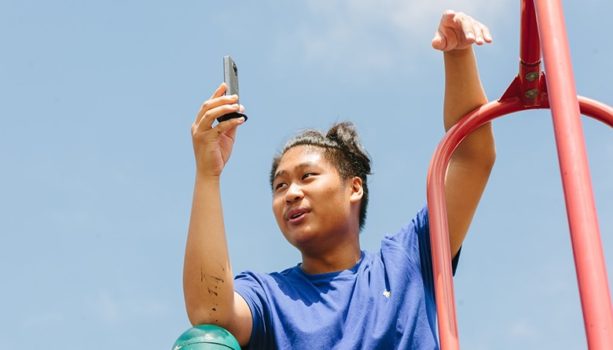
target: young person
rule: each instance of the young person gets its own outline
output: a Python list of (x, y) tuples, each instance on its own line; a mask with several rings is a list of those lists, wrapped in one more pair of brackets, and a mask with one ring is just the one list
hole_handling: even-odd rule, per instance
[[(233, 279), (225, 236), (220, 191), (220, 175), (230, 156), (237, 129), (245, 121), (233, 119), (214, 125), (215, 118), (241, 109), (235, 96), (223, 96), (226, 88), (223, 83), (202, 106), (192, 127), (192, 133), (197, 170), (184, 266), (184, 291), (188, 315), (192, 324), (212, 323), (227, 328), (245, 347), (258, 349), (438, 349), (427, 209), (423, 209), (396, 234), (385, 237), (378, 252), (368, 253), (360, 249), (359, 232), (365, 221), (368, 196), (367, 178), (370, 172), (370, 160), (360, 143), (351, 123), (337, 123), (325, 134), (315, 131), (308, 131), (291, 140), (273, 162), (271, 177), (273, 212), (284, 237), (302, 253), (302, 263), (279, 273), (266, 274), (245, 272)], [(433, 47), (444, 52), (445, 74), (444, 125), (447, 130), (466, 113), (487, 101), (479, 79), (472, 45), (491, 41), (489, 29), (463, 12), (445, 11), (432, 43)], [(459, 251), (494, 163), (495, 151), (491, 124), (486, 124), (468, 137), (454, 153), (445, 180), (451, 251), (457, 261)]]

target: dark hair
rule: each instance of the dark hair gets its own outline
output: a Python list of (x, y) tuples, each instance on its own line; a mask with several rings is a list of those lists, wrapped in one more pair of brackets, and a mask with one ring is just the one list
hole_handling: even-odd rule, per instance
[(362, 181), (363, 191), (363, 196), (361, 202), (359, 217), (359, 226), (361, 231), (365, 223), (368, 200), (368, 193), (367, 176), (371, 174), (370, 159), (367, 153), (360, 143), (356, 128), (351, 122), (341, 122), (333, 125), (328, 131), (326, 135), (317, 130), (306, 130), (288, 141), (281, 152), (274, 157), (270, 174), (270, 183), (272, 188), (275, 174), (282, 156), (290, 149), (296, 146), (304, 145), (318, 147), (324, 149), (324, 157), (334, 165), (338, 171), (341, 179), (346, 180), (356, 176), (360, 177)]

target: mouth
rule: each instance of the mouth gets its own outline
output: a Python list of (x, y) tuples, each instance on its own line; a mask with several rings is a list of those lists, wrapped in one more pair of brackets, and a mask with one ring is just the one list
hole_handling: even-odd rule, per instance
[(285, 217), (288, 222), (292, 223), (296, 223), (302, 220), (304, 217), (308, 212), (308, 210), (304, 208), (297, 208), (299, 209), (294, 209), (287, 212)]

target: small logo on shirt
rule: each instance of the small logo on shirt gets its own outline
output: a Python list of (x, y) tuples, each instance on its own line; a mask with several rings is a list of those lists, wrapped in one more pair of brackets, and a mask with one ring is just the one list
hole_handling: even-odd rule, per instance
[(389, 299), (391, 296), (391, 291), (385, 290), (384, 290), (382, 294), (383, 294), (383, 296)]

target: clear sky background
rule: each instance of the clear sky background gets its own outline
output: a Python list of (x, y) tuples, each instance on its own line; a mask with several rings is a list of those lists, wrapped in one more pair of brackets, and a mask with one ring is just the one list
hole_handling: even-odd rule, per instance
[[(279, 233), (270, 209), (271, 199), (267, 178), (272, 156), (294, 132), (309, 127), (324, 129), (337, 120), (354, 120), (374, 161), (369, 216), (362, 237), (363, 249), (376, 250), (382, 237), (406, 223), (425, 202), (425, 179), (430, 156), (442, 136), (443, 56), (429, 45), (443, 9), (452, 8), (470, 13), (491, 27), (495, 43), (476, 49), (482, 78), (490, 100), (500, 97), (518, 71), (519, 1), (504, 0), (274, 1), (56, 1), (0, 0), (0, 349), (169, 349), (177, 337), (189, 327), (182, 296), (182, 266), (194, 176), (190, 126), (200, 105), (222, 80), (222, 55), (232, 54), (239, 66), (242, 100), (250, 119), (240, 130), (233, 154), (222, 178), (227, 230), (234, 272), (250, 269), (267, 273), (299, 263), (299, 255)], [(549, 111), (531, 111), (494, 121), (499, 158), (465, 244), (455, 283), (463, 349), (586, 349), (585, 338)], [(610, 22), (613, 4), (610, 0), (568, 1), (564, 3), (578, 93), (613, 106), (613, 45)], [(583, 118), (608, 272), (613, 271), (613, 130), (603, 124)]]

